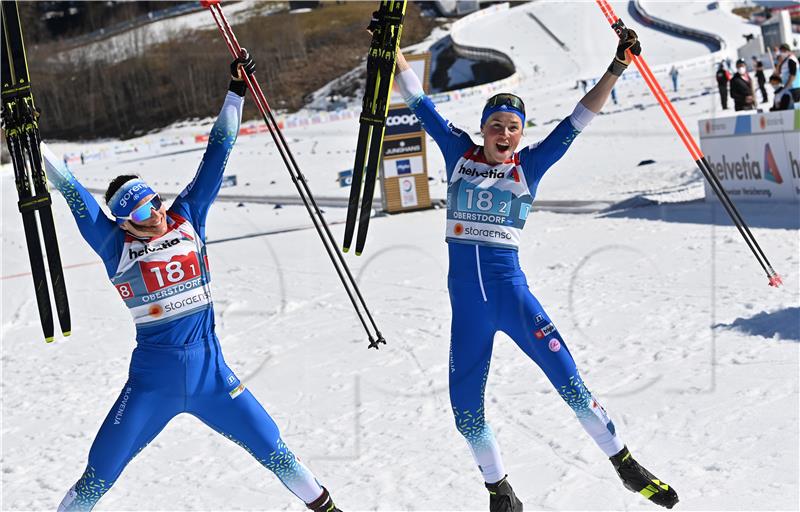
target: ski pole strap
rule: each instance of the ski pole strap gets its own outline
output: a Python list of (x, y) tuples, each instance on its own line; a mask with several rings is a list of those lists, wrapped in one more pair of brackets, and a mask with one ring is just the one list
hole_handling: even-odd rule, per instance
[(367, 113), (362, 113), (360, 117), (360, 122), (379, 127), (383, 126), (386, 120), (386, 116), (382, 115), (379, 113), (376, 115), (371, 115)]
[(23, 213), (36, 210), (41, 208), (52, 203), (51, 197), (49, 193), (44, 194), (40, 194), (18, 201), (18, 207), (20, 212)]

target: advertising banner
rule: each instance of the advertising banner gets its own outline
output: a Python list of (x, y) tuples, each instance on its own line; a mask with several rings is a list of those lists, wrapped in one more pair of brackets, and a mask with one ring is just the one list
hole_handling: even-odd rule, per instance
[(418, 202), (415, 179), (412, 177), (401, 177), (399, 181), (401, 204), (402, 208), (412, 208), (417, 206)]
[(384, 177), (388, 178), (416, 174), (423, 174), (426, 172), (422, 156), (409, 156), (409, 157), (393, 159), (385, 159), (383, 163), (384, 167)]
[[(800, 201), (800, 110), (743, 115), (728, 118), (701, 120), (699, 126), (701, 147), (715, 174), (733, 201)], [(706, 182), (706, 200), (716, 200), (713, 191)]]
[(389, 109), (386, 120), (385, 138), (405, 134), (421, 132), (422, 127), (418, 119), (408, 107)]

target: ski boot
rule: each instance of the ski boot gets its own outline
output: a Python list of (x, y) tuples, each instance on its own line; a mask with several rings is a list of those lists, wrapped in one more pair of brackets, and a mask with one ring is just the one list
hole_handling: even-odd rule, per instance
[(510, 485), (507, 480), (507, 475), (502, 480), (493, 484), (484, 483), (490, 494), (490, 512), (523, 512), (523, 505), (515, 495)]
[(664, 482), (658, 479), (635, 461), (626, 446), (621, 451), (609, 458), (626, 488), (631, 491), (639, 493), (656, 504), (671, 509), (679, 500), (676, 491)]
[(308, 509), (312, 510), (314, 512), (343, 512), (335, 506), (331, 498), (328, 491), (323, 486), (323, 492), (321, 496), (311, 503), (307, 504)]

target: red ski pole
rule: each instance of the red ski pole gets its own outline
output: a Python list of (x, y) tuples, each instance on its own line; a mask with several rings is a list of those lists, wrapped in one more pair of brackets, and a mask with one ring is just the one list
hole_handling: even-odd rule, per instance
[[(631, 54), (628, 50), (629, 55), (675, 130), (704, 176), (724, 207), (755, 257), (767, 275), (770, 286), (779, 287), (782, 283), (781, 278), (772, 267), (758, 243), (736, 208), (693, 137), (655, 77), (643, 57)], [(621, 19), (617, 17), (607, 0), (595, 0), (613, 29), (619, 36), (625, 26)]]
[[(292, 154), (276, 120), (256, 79), (244, 73), (243, 77), (269, 130), (273, 140), (299, 194), (327, 253), (361, 323), (368, 336), (370, 348), (379, 348), (379, 344), (386, 342), (378, 328), (352, 274), (344, 259), (328, 226), (299, 167)], [(202, 0), (201, 5), (209, 9), (234, 59), (242, 55), (242, 50), (221, 8), (219, 0)], [(375, 333), (374, 337), (362, 314), (362, 309)]]

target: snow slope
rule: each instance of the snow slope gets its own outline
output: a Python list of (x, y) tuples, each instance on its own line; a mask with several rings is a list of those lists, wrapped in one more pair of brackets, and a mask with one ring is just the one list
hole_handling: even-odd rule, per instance
[[(556, 322), (592, 391), (602, 400), (636, 458), (679, 490), (681, 510), (798, 510), (798, 367), (800, 363), (800, 266), (798, 205), (742, 205), (741, 212), (787, 286), (772, 290), (722, 209), (699, 201), (578, 215), (538, 211), (529, 221), (520, 256), (531, 288)], [(279, 424), (286, 442), (330, 489), (342, 510), (486, 510), (487, 496), (466, 445), (454, 428), (447, 394), (449, 314), (443, 211), (436, 210), (374, 219), (364, 257), (347, 257), (389, 345), (371, 352), (314, 232), (301, 208), (217, 202), (207, 226), (219, 334), (228, 362)], [(82, 240), (62, 199), (53, 200), (73, 314), (73, 336), (42, 343), (10, 171), (0, 175), (2, 207), (0, 392), (2, 397), (2, 510), (52, 510), (83, 469), (94, 434), (125, 381), (135, 330), (98, 260)], [(511, 480), (527, 510), (655, 510), (638, 496), (623, 489), (611, 467), (540, 372), (504, 335), (497, 335), (487, 394), (487, 414), (500, 443)], [(543, 180), (538, 199), (619, 201), (641, 195), (693, 198), (702, 195), (700, 176), (640, 81), (627, 80), (619, 85), (620, 106), (609, 105)], [(187, 415), (177, 417), (130, 465), (99, 505), (99, 510), (301, 510), (303, 506), (248, 454)], [(514, 45), (513, 58), (538, 63), (548, 75), (546, 83), (527, 75), (519, 87), (538, 126), (525, 130), (527, 144), (545, 135), (556, 120), (568, 114), (582, 93), (572, 88), (578, 69), (599, 76), (613, 55), (613, 36), (593, 4), (531, 4), (513, 9), (499, 21), (487, 19), (499, 48)], [(177, 191), (194, 175), (203, 145), (159, 147), (158, 138), (190, 137), (210, 127), (182, 125), (135, 142), (143, 149), (72, 167), (88, 186), (100, 188), (122, 171), (139, 172), (161, 191)], [(335, 182), (336, 171), (351, 167), (356, 132), (353, 120), (285, 131), (288, 140), (316, 195), (346, 195)], [(263, 136), (240, 136), (227, 170), (240, 181), (223, 194), (287, 194), (294, 190), (271, 143)], [(564, 66), (564, 55), (519, 44), (520, 32), (502, 29), (504, 20), (538, 26), (525, 14), (531, 8), (549, 24), (580, 26), (563, 34), (574, 67)], [(708, 94), (701, 70), (687, 73), (676, 106), (690, 128), (712, 112), (717, 98)], [(656, 65), (704, 54), (705, 46), (653, 34), (643, 38), (644, 53)], [(476, 130), (480, 100), (441, 104), (440, 110), (458, 125)], [(108, 141), (91, 145), (55, 144), (57, 153), (115, 145)], [(437, 177), (442, 159), (433, 148), (429, 153), (430, 174)], [(327, 208), (326, 217), (336, 223), (344, 217), (342, 209)], [(682, 2), (670, 8), (675, 13), (698, 8)], [(433, 194), (444, 198), (444, 186), (434, 182)], [(654, 165), (636, 166), (644, 157), (656, 160)]]

